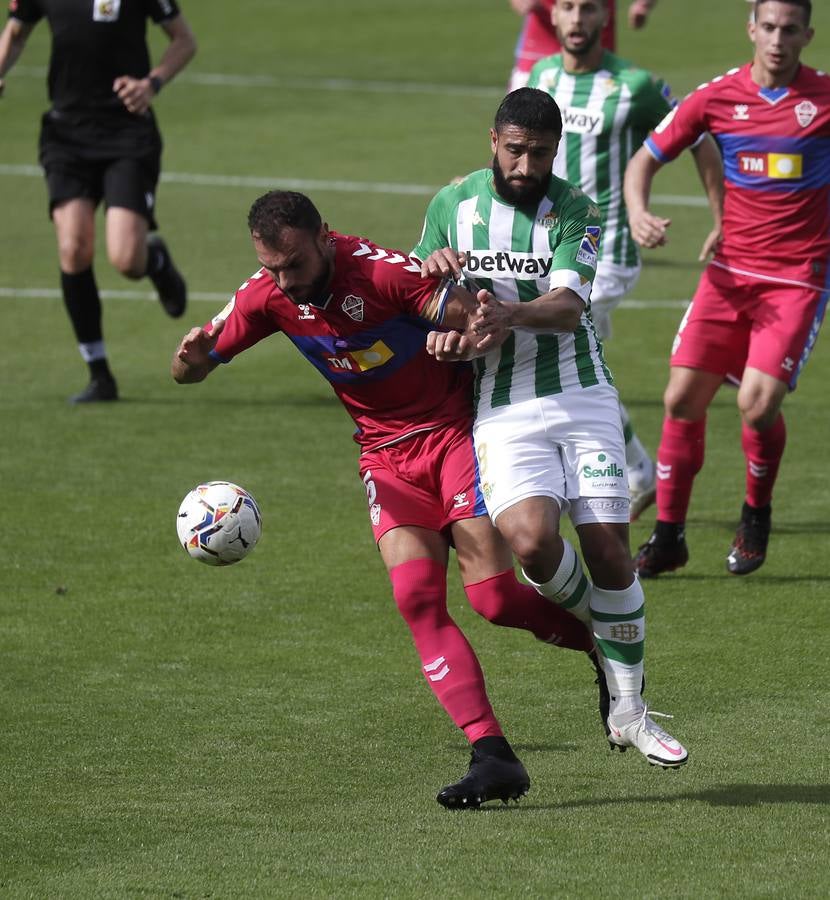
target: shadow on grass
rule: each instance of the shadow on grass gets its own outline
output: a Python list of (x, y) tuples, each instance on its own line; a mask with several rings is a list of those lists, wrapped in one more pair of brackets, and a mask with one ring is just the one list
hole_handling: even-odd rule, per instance
[(613, 798), (574, 800), (558, 803), (536, 803), (524, 801), (509, 805), (500, 804), (483, 807), (480, 812), (525, 812), (546, 809), (594, 808), (634, 803), (649, 804), (670, 804), (686, 801), (704, 802), (714, 807), (744, 807), (789, 804), (804, 804), (825, 805), (830, 804), (830, 785), (791, 784), (787, 785), (736, 784), (718, 786), (698, 791), (683, 792), (667, 797), (641, 796), (626, 796)]

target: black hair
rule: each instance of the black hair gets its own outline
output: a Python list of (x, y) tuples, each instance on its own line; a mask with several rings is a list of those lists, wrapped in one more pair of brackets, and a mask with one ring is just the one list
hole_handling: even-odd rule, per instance
[(501, 103), (495, 115), (494, 128), (498, 133), (504, 126), (513, 125), (532, 132), (553, 132), (559, 140), (562, 133), (562, 119), (560, 110), (555, 100), (547, 92), (534, 88), (522, 87), (508, 94)]
[[(799, 7), (804, 10), (805, 18), (805, 27), (809, 27), (811, 19), (812, 8), (812, 4), (811, 0), (780, 0), (778, 1)], [(755, 5), (755, 15), (757, 21), (757, 14), (760, 6), (769, 1), (767, 0), (756, 0)]]
[(251, 233), (268, 247), (275, 247), (279, 245), (282, 233), (285, 228), (295, 228), (314, 233), (318, 232), (322, 224), (320, 213), (308, 197), (299, 192), (274, 190), (262, 195), (252, 204), (248, 216), (248, 226)]

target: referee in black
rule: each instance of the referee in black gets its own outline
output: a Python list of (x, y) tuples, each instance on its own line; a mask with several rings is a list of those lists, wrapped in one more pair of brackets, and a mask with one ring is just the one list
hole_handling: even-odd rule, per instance
[[(187, 297), (185, 281), (174, 266), (165, 242), (155, 233), (155, 194), (160, 172), (162, 141), (151, 106), (155, 95), (195, 56), (195, 37), (174, 0), (11, 0), (8, 22), (0, 36), (0, 96), (4, 86), (3, 78), (19, 57), (31, 31), (40, 19), (47, 18), (52, 35), (48, 82), (51, 107), (42, 117), (39, 156), (47, 181), (50, 214), (56, 231), (63, 297), (83, 357), (90, 369), (90, 384), (70, 400), (73, 404), (117, 400), (117, 386), (109, 367), (103, 338), (101, 303), (93, 271), (96, 208), (103, 199), (106, 210), (106, 242), (109, 261), (128, 279), (151, 278), (165, 311), (174, 318), (183, 315)], [(158, 64), (151, 68), (146, 36), (147, 18), (160, 25), (170, 40)]]

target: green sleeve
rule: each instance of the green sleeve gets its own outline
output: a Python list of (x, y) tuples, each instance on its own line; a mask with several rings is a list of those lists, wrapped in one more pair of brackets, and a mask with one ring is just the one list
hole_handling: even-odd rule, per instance
[(643, 129), (648, 132), (657, 126), (677, 103), (668, 84), (662, 79), (651, 75), (643, 70), (639, 89), (636, 93), (637, 124)]
[(447, 187), (441, 190), (432, 200), (429, 205), (426, 213), (421, 236), (411, 255), (422, 261), (436, 250), (450, 246), (449, 231), (449, 212), (450, 206), (447, 195), (451, 188)]
[(552, 270), (567, 270), (578, 273), (580, 277), (592, 282), (595, 276), (597, 259), (602, 233), (602, 220), (600, 208), (585, 194), (577, 188), (571, 187), (568, 201), (561, 207), (559, 219), (559, 228), (551, 232), (551, 245), (553, 252), (553, 261)]

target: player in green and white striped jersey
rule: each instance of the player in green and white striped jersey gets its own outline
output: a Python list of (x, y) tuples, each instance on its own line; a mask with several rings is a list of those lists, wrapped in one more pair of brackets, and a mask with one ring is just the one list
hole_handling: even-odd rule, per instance
[[(558, 0), (552, 11), (552, 20), (562, 51), (537, 62), (531, 72), (528, 85), (549, 92), (557, 102), (563, 115), (563, 139), (553, 165), (553, 173), (580, 187), (599, 204), (603, 218), (603, 236), (591, 298), (591, 314), (598, 334), (603, 341), (611, 336), (610, 313), (638, 281), (641, 264), (638, 248), (630, 234), (623, 194), (623, 179), (627, 162), (653, 128), (659, 124), (676, 103), (668, 86), (645, 70), (638, 68), (603, 48), (599, 40), (608, 17), (607, 0)], [(653, 461), (634, 432), (626, 409), (621, 403), (632, 504), (632, 521), (655, 500), (655, 470)], [(715, 180), (721, 172), (719, 156), (711, 141), (702, 141), (694, 150), (699, 167), (715, 167)]]
[[(611, 746), (638, 748), (652, 764), (677, 768), (689, 757), (682, 745), (653, 722), (641, 696), (645, 629), (643, 591), (632, 570), (628, 531), (629, 500), (619, 400), (587, 310), (601, 238), (600, 210), (582, 191), (552, 174), (551, 168), (563, 129), (558, 106), (546, 92), (525, 87), (508, 95), (497, 111), (492, 135), (493, 171), (479, 171), (439, 192), (429, 205), (421, 238), (412, 255), (422, 261), (422, 274), (462, 277), (477, 282), (479, 309), (469, 316), (448, 303), (445, 320), (460, 330), (429, 334), (427, 347), (438, 359), (477, 359), (475, 441), (482, 490), (489, 514), (521, 564), (525, 575), (541, 594), (568, 609), (592, 628), (609, 694), (603, 719)], [(594, 584), (587, 581), (574, 548), (560, 535), (560, 517), (568, 511)]]

